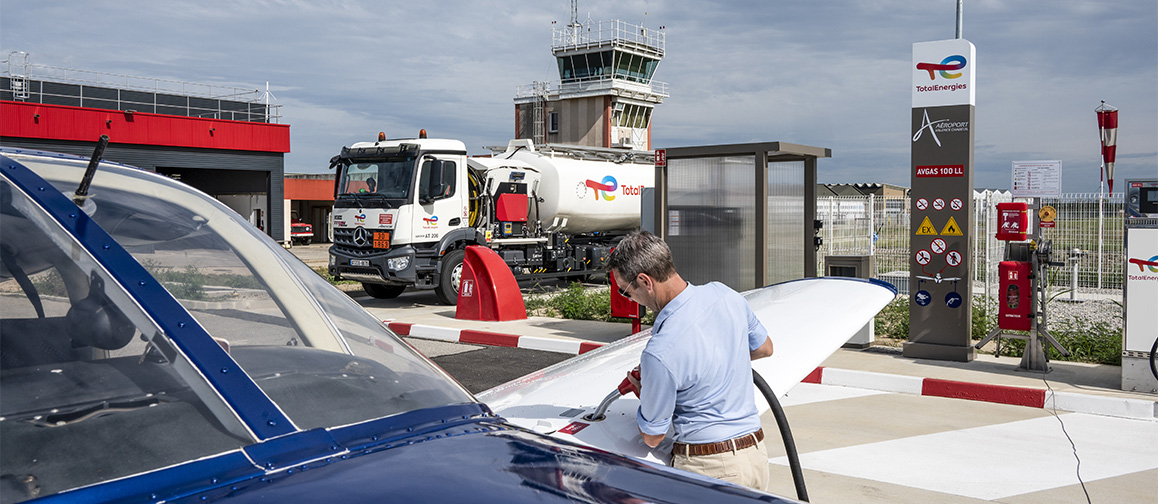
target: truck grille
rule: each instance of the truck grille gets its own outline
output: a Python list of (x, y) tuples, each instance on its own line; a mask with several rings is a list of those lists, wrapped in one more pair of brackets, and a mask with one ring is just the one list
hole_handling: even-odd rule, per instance
[(338, 251), (350, 256), (359, 257), (363, 257), (385, 253), (390, 249), (375, 249), (372, 245), (372, 241), (366, 241), (364, 245), (359, 245), (355, 243), (355, 230), (360, 228), (346, 228), (344, 229), (334, 228), (334, 248)]

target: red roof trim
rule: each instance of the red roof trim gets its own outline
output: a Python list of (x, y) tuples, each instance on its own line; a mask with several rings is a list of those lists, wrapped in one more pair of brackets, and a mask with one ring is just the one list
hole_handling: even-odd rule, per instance
[(111, 143), (177, 147), (290, 153), (289, 125), (187, 117), (137, 112), (131, 113), (120, 111), (0, 100), (0, 136), (70, 141), (93, 142), (103, 134), (109, 136)]

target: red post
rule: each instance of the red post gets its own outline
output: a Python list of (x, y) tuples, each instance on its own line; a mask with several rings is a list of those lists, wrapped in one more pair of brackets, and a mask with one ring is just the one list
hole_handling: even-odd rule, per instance
[(632, 335), (641, 331), (641, 320), (643, 313), (643, 307), (632, 300), (621, 295), (618, 290), (618, 286), (613, 274), (609, 273), (608, 275), (611, 281), (610, 297), (611, 307), (611, 315), (614, 317), (628, 318), (632, 320)]

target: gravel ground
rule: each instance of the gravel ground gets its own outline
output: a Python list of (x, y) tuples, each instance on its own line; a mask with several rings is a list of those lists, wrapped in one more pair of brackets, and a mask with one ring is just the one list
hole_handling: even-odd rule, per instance
[(1122, 316), (1123, 312), (1120, 303), (1105, 299), (1091, 300), (1076, 303), (1064, 301), (1060, 297), (1047, 304), (1047, 316), (1051, 324), (1057, 324), (1066, 321), (1077, 321), (1087, 325), (1103, 323), (1112, 327), (1121, 327), (1123, 322)]

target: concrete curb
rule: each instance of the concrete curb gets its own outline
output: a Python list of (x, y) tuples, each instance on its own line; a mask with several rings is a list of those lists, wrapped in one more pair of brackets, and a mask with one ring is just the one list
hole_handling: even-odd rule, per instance
[(433, 340), (492, 346), (514, 347), (575, 355), (581, 354), (603, 346), (606, 343), (570, 339), (524, 336), (467, 329), (456, 329), (425, 325), (388, 321), (383, 321), (393, 331), (399, 335)]
[(984, 384), (841, 369), (818, 367), (801, 382), (840, 386), (888, 392), (962, 399), (1041, 408), (1056, 409), (1074, 412), (1127, 418), (1151, 420), (1158, 418), (1158, 401), (1153, 401), (1066, 392), (1055, 392), (1043, 389)]
[[(818, 367), (801, 382), (906, 394), (952, 398), (1049, 409), (1116, 417), (1152, 420), (1158, 418), (1158, 401), (1152, 401), (1067, 392), (1058, 392), (1042, 389), (965, 382), (845, 369)], [(465, 329), (457, 329), (390, 321), (383, 321), (393, 331), (401, 336), (478, 345), (513, 347), (578, 355), (606, 345), (601, 342), (517, 335)]]

